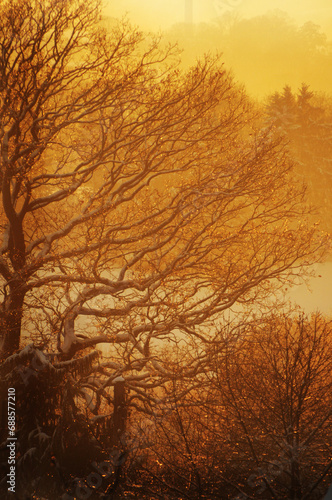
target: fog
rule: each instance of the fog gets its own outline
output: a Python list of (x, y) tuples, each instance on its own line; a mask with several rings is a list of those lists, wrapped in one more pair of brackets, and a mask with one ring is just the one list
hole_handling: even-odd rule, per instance
[(195, 63), (198, 58), (209, 52), (221, 53), (225, 66), (233, 72), (237, 80), (244, 84), (250, 96), (260, 99), (270, 93), (281, 89), (286, 83), (294, 87), (299, 87), (303, 81), (319, 92), (329, 92), (332, 87), (332, 9), (330, 1), (322, 0), (317, 2), (310, 0), (289, 2), (285, 1), (275, 2), (263, 2), (256, 0), (224, 0), (203, 2), (203, 0), (159, 1), (145, 0), (141, 2), (125, 0), (116, 6), (108, 1), (105, 12), (107, 16), (116, 17), (126, 16), (131, 22), (144, 30), (162, 31), (165, 39), (173, 43), (178, 42), (182, 52), (182, 64), (187, 67)]
[(289, 300), (293, 303), (298, 305), (308, 314), (318, 311), (328, 316), (332, 317), (332, 299), (331, 301), (332, 293), (332, 262), (325, 262), (327, 263), (316, 264), (314, 268), (316, 276), (310, 279), (308, 285), (302, 284), (304, 285), (295, 286), (289, 293)]
[(186, 5), (192, 4), (192, 19), (195, 24), (202, 23), (216, 22), (221, 16), (230, 15), (240, 18), (248, 18), (261, 15), (278, 10), (286, 13), (299, 24), (311, 21), (320, 25), (327, 31), (332, 32), (331, 2), (327, 0), (280, 0), (276, 2), (272, 0), (188, 0), (122, 0), (116, 3), (106, 0), (105, 7), (107, 14), (114, 17), (121, 17), (125, 15), (135, 24), (146, 30), (164, 30), (177, 23), (185, 22), (186, 13)]

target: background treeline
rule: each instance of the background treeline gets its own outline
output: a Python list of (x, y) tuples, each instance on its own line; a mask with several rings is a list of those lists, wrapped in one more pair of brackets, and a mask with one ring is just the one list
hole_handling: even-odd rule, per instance
[(203, 23), (195, 25), (178, 24), (173, 26), (166, 35), (171, 42), (178, 42), (183, 51), (182, 58), (182, 64), (189, 66), (194, 64), (196, 59), (205, 53), (218, 51), (222, 54), (226, 67), (231, 68), (239, 81), (243, 82), (251, 96), (262, 98), (273, 92), (277, 88), (282, 88), (285, 83), (289, 83), (292, 87), (297, 88), (304, 82), (309, 82), (311, 86), (320, 92), (330, 92), (332, 80), (331, 60), (332, 56), (332, 45), (330, 39), (322, 30), (320, 26), (310, 21), (300, 26), (284, 12), (276, 10), (267, 14), (246, 19), (241, 19), (233, 13), (224, 14), (213, 23)]
[(296, 162), (295, 169), (296, 176), (293, 182), (304, 182), (308, 188), (308, 199), (318, 210), (316, 218), (320, 219), (321, 227), (331, 234), (332, 228), (332, 105), (330, 97), (313, 90), (304, 82), (298, 89), (292, 90), (289, 85), (285, 85), (281, 91), (273, 93), (267, 98), (265, 106), (266, 123), (275, 126), (287, 138), (292, 156)]
[(205, 53), (220, 52), (227, 68), (231, 68), (237, 79), (245, 85), (247, 91), (258, 103), (258, 107), (263, 107), (267, 117), (267, 123), (276, 125), (288, 140), (293, 157), (298, 163), (296, 170), (298, 177), (295, 182), (305, 182), (308, 186), (309, 201), (320, 209), (319, 218), (323, 229), (331, 233), (332, 223), (331, 191), (332, 183), (332, 144), (332, 113), (330, 89), (332, 88), (332, 43), (318, 25), (309, 21), (299, 27), (285, 12), (277, 10), (268, 14), (247, 19), (241, 19), (231, 13), (225, 14), (213, 23), (192, 25), (180, 24), (176, 25), (167, 32), (166, 37), (170, 42), (177, 42), (183, 51), (180, 63), (185, 67), (192, 66), (197, 58)]

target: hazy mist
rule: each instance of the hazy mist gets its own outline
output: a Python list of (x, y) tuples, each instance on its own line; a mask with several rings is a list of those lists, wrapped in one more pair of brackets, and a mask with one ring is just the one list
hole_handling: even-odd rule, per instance
[[(245, 85), (248, 93), (255, 98), (263, 98), (287, 84), (297, 88), (304, 82), (308, 84), (316, 91), (329, 92), (332, 87), (332, 8), (330, 2), (323, 0), (316, 2), (311, 0), (291, 2), (281, 1), (277, 3), (242, 0), (229, 0), (204, 2), (193, 0), (190, 14), (190, 2), (162, 1), (156, 2), (145, 0), (141, 2), (126, 0), (117, 6), (109, 4), (107, 15), (114, 17), (127, 16), (130, 21), (145, 30), (163, 31), (164, 37), (173, 43), (177, 42), (182, 50), (182, 61), (185, 67), (192, 65), (196, 60), (207, 52), (220, 53), (227, 68), (232, 70), (236, 79)], [(185, 22), (192, 18), (193, 23)]]

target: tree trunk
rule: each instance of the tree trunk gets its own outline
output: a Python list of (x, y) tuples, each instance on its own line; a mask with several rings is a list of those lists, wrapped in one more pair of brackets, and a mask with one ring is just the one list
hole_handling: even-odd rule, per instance
[(291, 465), (291, 485), (290, 498), (293, 500), (300, 500), (302, 497), (302, 492), (300, 474), (300, 469), (298, 460), (295, 457)]
[(112, 482), (107, 488), (105, 492), (105, 500), (119, 500), (124, 497), (122, 493), (119, 489), (122, 478), (121, 476), (122, 466), (126, 459), (127, 453), (126, 453), (124, 436), (126, 428), (127, 411), (125, 387), (125, 382), (122, 378), (114, 383), (114, 400), (113, 423), (111, 438), (114, 452), (115, 452), (113, 465), (115, 474), (114, 479)]
[(123, 439), (126, 427), (127, 410), (126, 406), (125, 393), (125, 381), (117, 381), (114, 386), (114, 401), (113, 424), (113, 432), (112, 438), (113, 446), (117, 447), (120, 449), (124, 446)]
[(0, 354), (0, 360), (5, 359), (19, 349), (20, 343), (23, 310), (23, 306), (25, 295), (25, 291), (22, 291), (22, 287), (23, 283), (20, 281), (14, 281), (9, 284), (9, 294), (4, 303), (2, 312), (1, 331), (2, 340)]

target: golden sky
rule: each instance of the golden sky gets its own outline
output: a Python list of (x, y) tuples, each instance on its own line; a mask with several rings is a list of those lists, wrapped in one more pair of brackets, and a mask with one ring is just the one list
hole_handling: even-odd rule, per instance
[[(192, 0), (193, 6), (193, 22), (209, 22), (227, 12), (231, 12), (242, 17), (251, 17), (263, 14), (278, 9), (286, 12), (296, 21), (300, 24), (310, 20), (322, 26), (326, 32), (332, 30), (332, 0), (326, 0), (206, 0)], [(113, 0), (105, 0), (107, 14), (114, 17), (122, 17), (127, 13), (131, 21), (145, 29), (152, 30), (166, 29), (175, 23), (183, 22), (185, 17), (185, 6), (186, 0), (121, 0), (117, 2)]]

